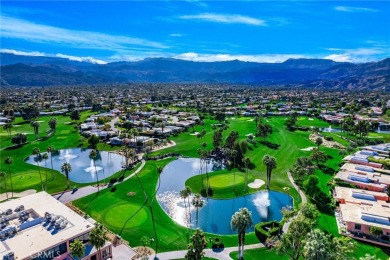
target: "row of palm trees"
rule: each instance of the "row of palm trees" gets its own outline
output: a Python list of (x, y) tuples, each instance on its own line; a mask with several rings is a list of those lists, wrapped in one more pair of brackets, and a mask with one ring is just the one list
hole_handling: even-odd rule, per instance
[[(8, 164), (8, 172), (11, 188), (11, 199), (13, 196), (13, 184), (12, 180), (11, 165), (13, 162), (13, 158), (11, 157), (6, 157), (4, 162), (7, 166)], [(7, 186), (6, 182), (7, 174), (6, 172), (0, 172), (0, 180), (1, 178), (4, 182), (4, 187), (6, 195), (7, 201), (9, 197), (8, 196)]]

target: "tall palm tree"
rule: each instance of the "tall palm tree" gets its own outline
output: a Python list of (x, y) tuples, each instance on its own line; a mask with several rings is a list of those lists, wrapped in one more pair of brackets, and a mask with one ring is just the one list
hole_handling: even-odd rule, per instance
[(99, 184), (98, 173), (96, 169), (95, 159), (97, 158), (97, 151), (94, 149), (90, 151), (89, 157), (93, 160), (94, 168), (95, 168), (96, 180), (98, 191), (98, 192), (100, 191)]
[(198, 148), (197, 151), (199, 157), (200, 163), (200, 173), (202, 186), (202, 190), (204, 190), (203, 174), (203, 150), (200, 148)]
[(247, 157), (245, 158), (242, 159), (242, 160), (245, 166), (245, 186), (244, 191), (247, 191), (248, 181), (248, 167), (250, 163), (250, 159)]
[(231, 222), (231, 226), (232, 230), (237, 230), (238, 232), (238, 245), (239, 259), (243, 259), (244, 248), (245, 242), (245, 233), (247, 228), (253, 227), (253, 224), (251, 212), (246, 208), (240, 208), (232, 217)]
[(51, 130), (55, 133), (56, 129), (56, 125), (58, 120), (56, 119), (58, 118), (51, 118), (48, 123), (49, 126)]
[(69, 174), (72, 170), (71, 164), (67, 162), (65, 162), (61, 167), (61, 172), (65, 173), (65, 175), (67, 179), (67, 185), (69, 188)]
[(189, 216), (189, 227), (191, 227), (192, 220), (191, 213), (191, 206), (190, 199), (192, 192), (190, 187), (187, 186), (185, 187), (187, 199), (188, 210)]
[(55, 150), (54, 146), (52, 145), (51, 145), (47, 147), (47, 152), (50, 153), (51, 167), (53, 171), (53, 160), (52, 162), (53, 153)]
[(276, 159), (274, 157), (267, 155), (266, 154), (263, 158), (263, 163), (267, 168), (267, 187), (268, 191), (270, 189), (270, 185), (272, 170), (277, 167)]
[(198, 194), (197, 194), (193, 197), (192, 201), (192, 205), (196, 208), (196, 227), (198, 227), (198, 213), (200, 207), (201, 209), (204, 205), (204, 201), (200, 195)]
[(11, 199), (13, 196), (13, 184), (12, 180), (11, 165), (13, 162), (13, 158), (11, 157), (6, 157), (5, 162), (6, 165), (8, 165), (8, 172), (10, 180), (11, 188)]
[(38, 139), (38, 132), (40, 124), (38, 121), (33, 121), (30, 123), (31, 127), (33, 127), (36, 139)]
[(79, 258), (77, 259), (81, 259), (85, 254), (85, 246), (81, 240), (77, 239), (76, 239), (69, 245), (70, 247), (70, 251), (72, 255), (73, 256)]
[(44, 190), (42, 177), (41, 175), (39, 161), (41, 159), (40, 156), (41, 158), (40, 153), (40, 149), (37, 147), (36, 146), (33, 150), (33, 155), (36, 155), (35, 160), (36, 158), (36, 163), (38, 167), (39, 175), (41, 183), (41, 187), (43, 191)]
[(97, 254), (97, 259), (103, 259), (102, 255), (101, 254), (101, 249), (104, 245), (106, 240), (107, 240), (106, 235), (106, 231), (103, 226), (99, 223), (97, 221), (95, 228), (91, 231), (89, 236), (91, 245), (96, 247), (98, 251)]
[(187, 190), (185, 187), (184, 189), (180, 191), (180, 196), (183, 200), (185, 209), (185, 218), (187, 229), (187, 240), (188, 238), (188, 229), (189, 225), (188, 220), (188, 215), (186, 199), (188, 198), (189, 194), (188, 195)]
[(45, 152), (42, 156), (42, 157), (45, 161), (45, 171), (46, 175), (45, 180), (45, 191), (47, 188), (47, 176), (48, 178), (47, 173), (47, 164), (48, 154), (46, 153)]
[(4, 181), (5, 191), (7, 199), (8, 201), (8, 195), (6, 183), (6, 173), (4, 172), (0, 172), (0, 179), (2, 179)]

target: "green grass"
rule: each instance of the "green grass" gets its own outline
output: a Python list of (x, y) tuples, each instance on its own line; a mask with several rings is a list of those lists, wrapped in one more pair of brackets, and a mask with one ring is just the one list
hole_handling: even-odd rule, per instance
[[(57, 149), (81, 147), (88, 147), (87, 141), (82, 138), (76, 129), (74, 129), (75, 124), (70, 120), (69, 116), (55, 116), (58, 120), (56, 133), (48, 138), (44, 138), (49, 127), (47, 123), (52, 117), (48, 116), (39, 117), (37, 120), (42, 121), (39, 130), (39, 137), (44, 139), (35, 140), (35, 134), (27, 134), (28, 139), (26, 144), (21, 147), (13, 149), (6, 149), (12, 145), (11, 139), (5, 131), (1, 127), (0, 136), (1, 149), (0, 152), (0, 171), (4, 171), (8, 174), (8, 166), (4, 164), (5, 157), (13, 157), (13, 162), (11, 168), (14, 191), (18, 192), (30, 189), (41, 190), (39, 171), (41, 172), (43, 181), (46, 182), (46, 177), (45, 163), (41, 162), (40, 167), (26, 163), (24, 160), (26, 157), (31, 156), (34, 148), (38, 147), (42, 153), (45, 152), (48, 146), (52, 145)], [(66, 179), (64, 175), (57, 171), (50, 169), (50, 160), (46, 163), (48, 167), (47, 172), (48, 177), (47, 192), (51, 193), (63, 191), (66, 187)], [(30, 133), (34, 133), (29, 121), (28, 123), (18, 116), (13, 124), (21, 126), (12, 128), (12, 136), (16, 134), (25, 132)], [(118, 149), (118, 147), (113, 147), (100, 143), (98, 148), (102, 150), (111, 150)], [(81, 113), (81, 120), (85, 120), (92, 113), (86, 111)], [(9, 190), (11, 185), (8, 175), (7, 175), (6, 184)], [(80, 186), (84, 186), (88, 184), (69, 183), (71, 187), (75, 185)], [(2, 191), (4, 188), (4, 181), (0, 185)]]
[(320, 128), (329, 127), (330, 124), (324, 121), (322, 121), (316, 118), (310, 118), (313, 120), (309, 120), (309, 118), (310, 117), (303, 116), (301, 117), (299, 117), (296, 124), (297, 126), (314, 127)]
[[(256, 260), (260, 259), (275, 260), (282, 260), (286, 259), (286, 260), (290, 259), (286, 256), (284, 255), (278, 255), (275, 250), (271, 249), (263, 248), (256, 248), (258, 249), (254, 249), (246, 250), (244, 252), (244, 259), (247, 260)], [(232, 259), (238, 259), (238, 250), (229, 254)]]

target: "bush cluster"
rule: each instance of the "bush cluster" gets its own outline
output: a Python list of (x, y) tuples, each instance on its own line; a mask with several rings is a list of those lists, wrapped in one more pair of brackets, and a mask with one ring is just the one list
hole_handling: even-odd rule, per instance
[(269, 222), (261, 222), (255, 225), (255, 233), (260, 242), (265, 242), (267, 238), (279, 234), (281, 227), (279, 222), (275, 221), (271, 221)]

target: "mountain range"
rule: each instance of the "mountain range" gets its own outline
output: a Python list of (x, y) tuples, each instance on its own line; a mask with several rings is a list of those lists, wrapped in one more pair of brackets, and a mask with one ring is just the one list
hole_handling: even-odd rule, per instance
[(104, 64), (96, 64), (85, 62), (73, 61), (65, 58), (17, 55), (6, 53), (0, 53), (1, 69), (0, 82), (1, 86), (50, 86), (73, 85), (94, 85), (131, 82), (195, 83), (212, 83), (247, 84), (263, 86), (291, 86), (314, 87), (333, 89), (346, 89), (363, 90), (367, 89), (390, 90), (390, 58), (378, 62), (360, 63), (337, 62), (324, 59), (290, 59), (280, 63), (267, 63), (245, 62), (236, 60), (219, 62), (197, 62), (168, 58), (148, 58), (140, 61), (128, 62), (115, 62)]

